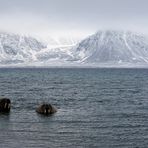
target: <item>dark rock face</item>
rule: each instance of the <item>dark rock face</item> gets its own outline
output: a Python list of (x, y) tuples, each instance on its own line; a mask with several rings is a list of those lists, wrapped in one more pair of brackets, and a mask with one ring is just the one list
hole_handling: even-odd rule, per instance
[(10, 111), (11, 103), (10, 99), (6, 98), (0, 98), (0, 112), (5, 113), (11, 112)]
[(43, 104), (39, 106), (36, 110), (37, 113), (47, 115), (53, 114), (53, 113), (57, 112), (57, 109), (50, 104)]

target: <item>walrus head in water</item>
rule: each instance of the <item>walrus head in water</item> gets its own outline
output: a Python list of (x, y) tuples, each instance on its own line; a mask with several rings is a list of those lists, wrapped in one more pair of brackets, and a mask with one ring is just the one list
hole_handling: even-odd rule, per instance
[(10, 112), (11, 103), (10, 99), (6, 98), (0, 98), (0, 112), (5, 112), (3, 113), (7, 112), (6, 113)]
[(57, 110), (50, 104), (43, 104), (39, 106), (36, 110), (36, 112), (42, 114), (47, 115), (55, 113)]

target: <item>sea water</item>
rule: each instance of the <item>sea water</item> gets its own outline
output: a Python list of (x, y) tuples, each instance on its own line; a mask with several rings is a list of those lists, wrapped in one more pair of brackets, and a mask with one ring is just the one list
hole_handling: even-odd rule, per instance
[[(2, 68), (0, 71), (0, 96), (4, 96), (10, 98), (12, 103), (10, 114), (0, 114), (0, 148), (26, 148), (24, 147), (45, 148), (101, 148), (144, 148), (148, 147), (148, 69), (117, 69), (73, 68), (12, 68), (8, 69)], [(38, 105), (45, 102), (50, 103), (58, 109), (58, 112), (51, 116), (43, 116), (36, 113), (35, 110)]]

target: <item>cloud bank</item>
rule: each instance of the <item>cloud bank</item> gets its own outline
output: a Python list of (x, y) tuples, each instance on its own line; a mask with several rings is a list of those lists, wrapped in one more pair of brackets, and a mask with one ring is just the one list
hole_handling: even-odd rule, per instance
[(0, 0), (0, 31), (6, 31), (24, 34), (35, 35), (39, 36), (43, 38), (47, 38), (50, 36), (72, 36), (76, 38), (82, 38), (88, 35), (92, 34), (98, 30), (105, 29), (132, 30), (130, 31), (140, 32), (148, 34), (148, 19), (147, 21), (148, 15), (148, 8), (147, 10), (148, 0), (109, 0), (111, 1), (105, 0), (47, 0), (28, 0), (24, 1), (16, 0)]

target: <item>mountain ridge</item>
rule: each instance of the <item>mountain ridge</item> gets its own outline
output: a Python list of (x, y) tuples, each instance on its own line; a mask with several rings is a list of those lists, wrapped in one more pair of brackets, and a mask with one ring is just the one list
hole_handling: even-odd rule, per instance
[(18, 66), (16, 65), (23, 66), (77, 66), (104, 67), (111, 66), (115, 67), (119, 67), (124, 65), (125, 67), (131, 65), (131, 67), (138, 66), (148, 66), (148, 37), (141, 34), (134, 33), (130, 31), (103, 30), (105, 31), (99, 31), (92, 35), (84, 39), (77, 44), (67, 43), (64, 39), (62, 42), (58, 41), (56, 46), (50, 46), (46, 43), (43, 42), (35, 38), (27, 36), (9, 33), (0, 33), (0, 66)]
[(75, 55), (79, 58), (82, 63), (98, 63), (96, 64), (107, 63), (112, 62), (113, 64), (128, 63), (139, 63), (148, 64), (148, 38), (144, 36), (132, 33), (133, 32), (113, 31), (100, 31), (95, 34), (85, 39), (77, 45), (76, 49), (75, 49), (77, 54)]

